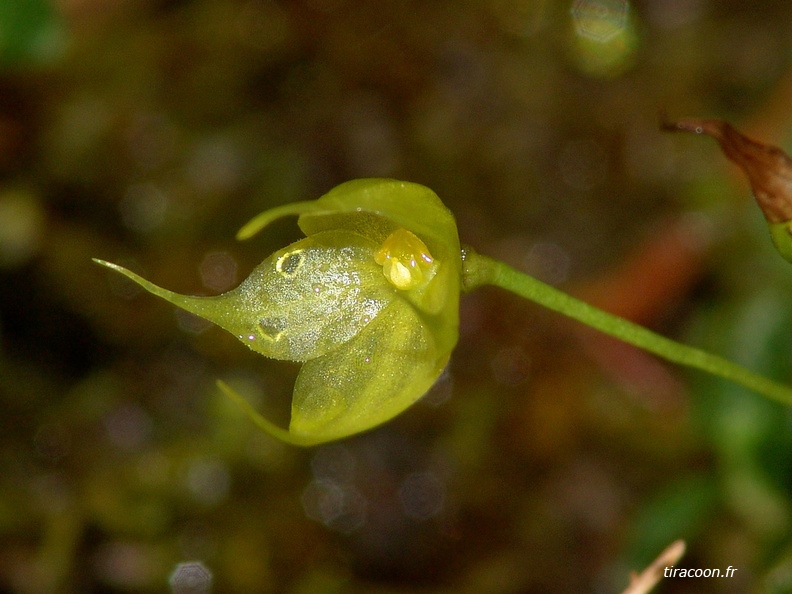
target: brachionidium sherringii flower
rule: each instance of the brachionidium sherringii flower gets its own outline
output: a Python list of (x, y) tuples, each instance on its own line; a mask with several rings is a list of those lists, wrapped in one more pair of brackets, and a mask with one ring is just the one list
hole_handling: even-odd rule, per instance
[(455, 220), (433, 191), (418, 184), (382, 179), (363, 179), (344, 183), (317, 200), (283, 205), (260, 214), (241, 229), (237, 238), (248, 239), (277, 218), (295, 214), (306, 237), (267, 257), (236, 289), (215, 297), (183, 296), (161, 288), (122, 267), (99, 259), (95, 261), (130, 278), (149, 292), (224, 328), (253, 350), (270, 358), (303, 362), (295, 384), (289, 429), (282, 429), (264, 418), (241, 396), (221, 381), (219, 388), (237, 402), (258, 425), (277, 438), (298, 445), (314, 445), (366, 431), (398, 415), (427, 392), (446, 366), (458, 336), (459, 293), (485, 285), (498, 286), (670, 361), (720, 376), (782, 403), (792, 406), (792, 389), (710, 353), (670, 340), (631, 322), (595, 308), (498, 261), (460, 247)]
[(441, 374), (458, 339), (458, 314), (462, 261), (455, 220), (434, 192), (421, 185), (385, 179), (363, 179), (344, 183), (315, 201), (292, 203), (263, 212), (239, 230), (238, 239), (248, 239), (280, 216), (299, 215), (298, 224), (306, 237), (269, 256), (235, 289), (215, 297), (184, 296), (159, 287), (120, 266), (100, 260), (95, 261), (121, 273), (151, 293), (230, 332), (253, 351), (276, 359), (302, 362), (294, 389), (288, 432), (263, 419), (230, 387), (219, 381), (220, 389), (240, 403), (270, 433), (293, 444), (312, 445), (362, 432), (393, 418), (424, 395)]

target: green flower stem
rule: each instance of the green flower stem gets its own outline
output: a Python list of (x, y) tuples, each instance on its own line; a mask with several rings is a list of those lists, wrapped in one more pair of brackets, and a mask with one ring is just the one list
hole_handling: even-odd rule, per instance
[(748, 370), (727, 360), (699, 349), (678, 343), (622, 318), (598, 309), (532, 277), (520, 272), (501, 262), (466, 249), (464, 254), (463, 273), (463, 287), (468, 291), (484, 285), (493, 285), (507, 290), (609, 335), (672, 362), (701, 370), (743, 386), (771, 399), (787, 405), (792, 405), (792, 389)]

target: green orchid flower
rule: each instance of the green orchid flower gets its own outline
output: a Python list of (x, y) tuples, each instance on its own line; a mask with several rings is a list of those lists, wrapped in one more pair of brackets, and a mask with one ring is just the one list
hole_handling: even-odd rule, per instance
[(274, 437), (296, 445), (309, 446), (358, 434), (392, 419), (424, 395), (442, 373), (458, 340), (459, 293), (485, 285), (498, 286), (672, 362), (714, 374), (788, 405), (792, 404), (792, 389), (712, 354), (665, 338), (633, 323), (593, 307), (504, 264), (460, 246), (454, 218), (434, 192), (418, 184), (384, 179), (363, 179), (344, 183), (315, 201), (288, 204), (262, 213), (242, 228), (236, 237), (247, 240), (277, 218), (295, 214), (306, 237), (275, 253), (261, 263), (236, 289), (215, 297), (183, 296), (159, 287), (124, 268), (102, 260), (95, 261), (124, 275), (150, 292), (229, 331), (253, 351), (272, 358), (303, 362), (295, 384), (288, 431), (263, 418), (244, 398), (221, 381), (219, 388), (242, 407), (253, 421)]
[(384, 179), (370, 179), (347, 182), (314, 201), (289, 204), (261, 213), (241, 229), (237, 238), (247, 240), (280, 216), (299, 215), (298, 224), (307, 237), (275, 253), (261, 263), (237, 288), (216, 297), (185, 296), (168, 291), (117, 265), (100, 260), (96, 262), (122, 273), (151, 293), (230, 332), (253, 351), (274, 359), (303, 362), (296, 380), (288, 432), (258, 416), (228, 385), (220, 383), (221, 390), (242, 404), (263, 428), (280, 439), (299, 445), (313, 445), (362, 432), (393, 418), (425, 394), (445, 368), (458, 337), (458, 309), (462, 263), (457, 230), (453, 216), (430, 189), (416, 184)]

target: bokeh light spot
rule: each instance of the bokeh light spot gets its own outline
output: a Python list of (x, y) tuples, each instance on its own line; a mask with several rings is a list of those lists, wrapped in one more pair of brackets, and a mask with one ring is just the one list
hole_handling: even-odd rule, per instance
[(415, 519), (424, 520), (435, 516), (441, 512), (444, 507), (445, 499), (445, 488), (435, 474), (430, 472), (409, 474), (399, 487), (399, 496), (405, 515)]
[(227, 497), (230, 484), (230, 475), (225, 464), (218, 460), (208, 460), (200, 459), (192, 462), (187, 472), (187, 487), (195, 499), (207, 505), (216, 505)]
[(140, 233), (147, 233), (152, 231), (162, 224), (168, 207), (168, 198), (156, 185), (147, 183), (129, 185), (125, 194), (118, 204), (118, 208), (122, 221), (127, 228)]
[(345, 484), (352, 482), (354, 475), (356, 464), (356, 460), (354, 456), (346, 446), (339, 444), (331, 444), (319, 448), (315, 454), (311, 462), (311, 467), (315, 478), (321, 480), (333, 480)]
[(196, 188), (200, 188), (204, 193), (208, 194), (228, 192), (234, 190), (241, 181), (243, 166), (243, 161), (240, 148), (235, 141), (229, 138), (220, 137), (202, 140), (194, 148), (187, 165), (187, 177)]
[(531, 367), (531, 360), (523, 348), (518, 346), (501, 348), (494, 356), (490, 363), (494, 379), (500, 384), (511, 387), (515, 387), (524, 383), (529, 378)]
[(135, 404), (127, 404), (116, 408), (104, 416), (103, 421), (109, 440), (116, 446), (125, 451), (137, 451), (150, 440), (152, 428), (152, 420), (144, 410)]
[(566, 250), (555, 242), (547, 241), (536, 241), (529, 249), (523, 260), (524, 269), (530, 274), (547, 283), (554, 284), (560, 284), (568, 281), (571, 262), (570, 257)]
[(202, 282), (205, 287), (214, 291), (221, 292), (225, 291), (231, 288), (236, 281), (237, 271), (237, 262), (231, 255), (226, 252), (212, 252), (205, 256), (199, 268)]
[(350, 533), (365, 524), (367, 501), (356, 488), (346, 485), (341, 485), (331, 480), (320, 480), (312, 480), (303, 492), (301, 499), (306, 516), (323, 524), (333, 530), (344, 533)]
[(212, 573), (203, 563), (196, 561), (191, 561), (178, 564), (172, 573), (169, 579), (172, 594), (207, 594), (211, 592), (213, 579)]
[(572, 18), (574, 25), (574, 34), (569, 46), (572, 55), (579, 69), (591, 76), (599, 78), (614, 78), (625, 72), (634, 62), (639, 40), (633, 16), (629, 11), (629, 3), (625, 0), (578, 0), (572, 7)]
[(572, 9), (572, 14), (577, 34), (600, 43), (605, 43), (623, 31), (626, 26), (629, 4), (628, 0), (575, 0)]
[(201, 334), (213, 326), (213, 324), (207, 320), (189, 312), (177, 308), (174, 312), (179, 328), (185, 332), (195, 335)]

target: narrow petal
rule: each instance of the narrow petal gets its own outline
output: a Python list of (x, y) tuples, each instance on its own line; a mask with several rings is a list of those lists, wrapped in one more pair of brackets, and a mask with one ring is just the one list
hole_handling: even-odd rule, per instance
[(279, 427), (265, 418), (240, 394), (223, 381), (217, 380), (216, 385), (224, 394), (236, 403), (250, 420), (262, 430), (278, 440), (298, 446), (311, 446), (314, 442), (310, 439), (306, 440), (292, 434), (288, 431)]
[(277, 219), (292, 215), (301, 215), (316, 210), (322, 210), (317, 205), (316, 201), (303, 201), (301, 202), (289, 203), (260, 213), (244, 225), (238, 232), (236, 236), (237, 240), (246, 240), (254, 236), (267, 226)]

